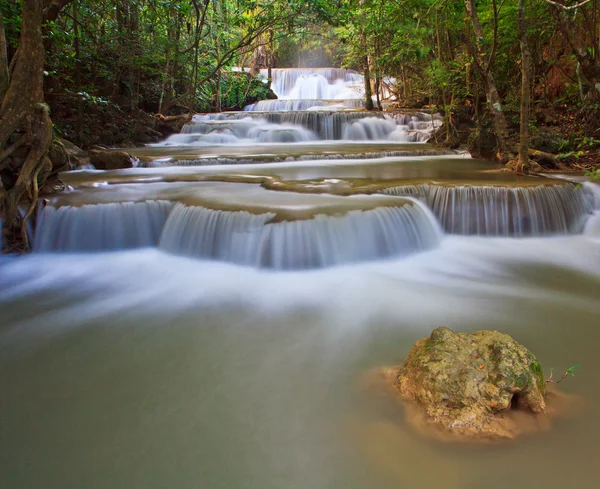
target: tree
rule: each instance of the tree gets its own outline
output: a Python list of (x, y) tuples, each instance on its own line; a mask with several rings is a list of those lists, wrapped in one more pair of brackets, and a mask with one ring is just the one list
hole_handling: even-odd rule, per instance
[(526, 11), (525, 6), (525, 0), (519, 0), (518, 15), (518, 27), (521, 50), (521, 68), (522, 76), (521, 87), (520, 120), (520, 132), (518, 162), (517, 171), (522, 172), (529, 167), (529, 159), (528, 155), (529, 149), (529, 125), (530, 107), (531, 99), (530, 95), (531, 87), (530, 73), (531, 67), (531, 56), (528, 44), (526, 23), (525, 20)]
[(498, 9), (494, 0), (493, 5), (494, 20), (493, 35), (490, 52), (487, 52), (484, 32), (479, 17), (475, 4), (475, 0), (465, 0), (465, 4), (467, 12), (470, 18), (475, 36), (475, 49), (471, 49), (475, 66), (483, 82), (489, 111), (498, 145), (498, 158), (501, 162), (505, 163), (511, 160), (513, 156), (513, 152), (509, 145), (509, 139), (508, 128), (496, 82), (492, 71), (492, 67), (498, 43)]
[[(3, 238), (10, 251), (26, 251), (29, 247), (26, 230), (27, 220), (34, 210), (40, 186), (43, 184), (52, 167), (47, 154), (52, 141), (52, 122), (49, 115), (49, 109), (44, 100), (43, 83), (45, 54), (42, 33), (42, 28), (45, 21), (53, 21), (70, 0), (23, 0), (21, 31), (16, 63), (0, 108), (0, 171), (6, 169), (12, 161), (7, 158), (20, 147), (26, 148), (26, 155), (23, 162), (17, 170), (17, 177), (14, 183), (7, 183), (4, 179), (0, 180), (0, 198), (4, 209)], [(27, 209), (23, 217), (19, 211), (20, 204), (27, 204)]]

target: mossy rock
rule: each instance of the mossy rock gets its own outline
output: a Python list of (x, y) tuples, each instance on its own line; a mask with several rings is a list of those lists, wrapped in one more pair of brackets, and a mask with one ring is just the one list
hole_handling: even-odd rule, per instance
[(516, 422), (507, 414), (513, 411), (529, 412), (534, 416), (543, 416), (546, 412), (545, 394), (546, 386), (541, 366), (534, 355), (508, 335), (497, 331), (479, 331), (472, 333), (457, 333), (445, 327), (434, 329), (430, 337), (418, 341), (413, 347), (404, 363), (394, 371), (394, 385), (406, 399), (413, 401), (422, 413), (425, 424), (434, 425), (448, 433), (467, 438), (514, 438), (521, 430)]

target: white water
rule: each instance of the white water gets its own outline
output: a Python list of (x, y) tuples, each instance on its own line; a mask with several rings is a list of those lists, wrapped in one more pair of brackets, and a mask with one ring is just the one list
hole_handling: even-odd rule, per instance
[(528, 187), (458, 186), (425, 185), (392, 187), (384, 190), (385, 194), (414, 196), (421, 198), (438, 218), (443, 228), (449, 233), (462, 234), (474, 234), (490, 236), (538, 236), (548, 234), (581, 233), (594, 208), (593, 197), (589, 190), (585, 191), (569, 184)]
[(369, 113), (346, 110), (337, 111), (333, 110), (322, 111), (303, 110), (299, 111), (243, 112), (197, 115), (190, 124), (183, 127), (181, 134), (172, 135), (163, 142), (150, 145), (155, 147), (170, 146), (196, 146), (237, 144), (242, 145), (264, 142), (296, 142), (313, 140), (374, 141), (384, 141), (405, 143), (412, 142), (424, 142), (430, 139), (435, 128), (439, 127), (440, 120), (426, 114)]
[[(301, 99), (305, 100), (328, 99), (333, 100), (360, 99), (364, 98), (362, 75), (352, 70), (348, 70), (332, 68), (322, 69), (272, 69), (272, 89), (279, 99), (297, 100)], [(268, 70), (261, 70), (261, 74), (265, 80), (268, 75)]]
[(363, 105), (362, 76), (352, 70), (332, 69), (275, 69), (273, 73), (272, 88), (280, 99), (262, 101), (245, 107), (244, 112), (196, 115), (191, 123), (183, 128), (181, 135), (175, 135), (155, 146), (189, 146), (241, 144), (264, 142), (296, 142), (316, 139), (327, 140), (354, 140), (416, 142), (426, 142), (440, 123), (441, 118), (426, 114), (404, 114), (375, 112), (371, 113), (355, 110)]
[(65, 206), (58, 208), (46, 206), (40, 214), (33, 246), (35, 251), (88, 251), (117, 250), (156, 246), (168, 216), (173, 206), (170, 201), (146, 201), (138, 203), (129, 202), (121, 203), (110, 203), (99, 205), (85, 205), (78, 207)]
[(432, 248), (440, 242), (440, 232), (437, 224), (426, 209), (416, 203), (396, 207), (380, 207), (373, 210), (361, 211), (353, 210), (342, 216), (318, 215), (313, 219), (271, 223), (276, 214), (253, 215), (246, 212), (230, 212), (180, 205), (175, 207), (166, 223), (159, 246), (163, 250), (190, 256), (215, 259), (243, 265), (284, 270), (317, 268), (393, 256), (399, 256)]
[(291, 111), (312, 110), (340, 110), (356, 108), (360, 108), (364, 106), (364, 102), (360, 100), (301, 100), (279, 99), (281, 100), (263, 100), (245, 107), (243, 111), (250, 112), (256, 111), (265, 112)]
[(34, 248), (37, 252), (59, 251), (63, 252), (113, 250), (159, 246), (162, 250), (198, 258), (213, 259), (242, 265), (280, 269), (300, 269), (317, 268), (366, 260), (372, 260), (418, 252), (437, 246), (441, 236), (438, 224), (426, 207), (416, 201), (409, 200), (395, 207), (378, 207), (371, 210), (348, 210), (345, 214), (330, 216), (322, 213), (310, 219), (294, 220), (287, 222), (271, 222), (277, 217), (275, 213), (252, 214), (248, 212), (215, 210), (197, 206), (176, 205), (163, 201), (149, 201), (138, 203), (114, 203), (55, 208), (48, 205), (42, 212)]

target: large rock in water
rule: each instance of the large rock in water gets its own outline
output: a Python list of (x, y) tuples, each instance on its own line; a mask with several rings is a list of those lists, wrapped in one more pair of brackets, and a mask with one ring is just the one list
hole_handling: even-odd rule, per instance
[(89, 150), (89, 156), (92, 164), (99, 170), (109, 170), (131, 168), (134, 166), (135, 160), (130, 154), (124, 151), (117, 151), (94, 149)]
[(512, 410), (527, 411), (535, 415), (546, 414), (545, 392), (546, 385), (541, 366), (531, 352), (508, 335), (495, 331), (479, 331), (472, 333), (456, 333), (445, 327), (434, 329), (430, 337), (420, 340), (414, 345), (405, 361), (394, 373), (394, 384), (404, 397), (415, 402), (422, 415), (421, 420), (426, 425), (434, 425), (446, 432), (465, 438), (513, 438), (522, 431), (515, 419), (508, 415)]

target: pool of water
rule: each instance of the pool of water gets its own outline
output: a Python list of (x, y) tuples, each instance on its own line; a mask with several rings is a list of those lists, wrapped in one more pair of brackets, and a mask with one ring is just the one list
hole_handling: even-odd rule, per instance
[[(600, 428), (597, 349), (600, 302), (600, 243), (585, 235), (539, 239), (447, 237), (440, 248), (407, 258), (303, 272), (273, 272), (171, 256), (155, 250), (73, 255), (34, 255), (0, 264), (0, 376), (2, 425), (0, 443), (0, 486), (15, 488), (199, 487), (294, 488), (491, 488), (569, 487), (577, 473), (577, 488), (595, 488), (598, 482), (594, 454)], [(554, 422), (551, 430), (507, 444), (482, 446), (443, 444), (422, 439), (405, 423), (402, 409), (393, 399), (363, 387), (363, 376), (373, 368), (401, 363), (412, 343), (442, 324), (465, 332), (489, 327), (505, 331), (532, 349), (546, 369), (582, 365), (582, 369), (560, 387), (584, 400), (581, 408)]]

